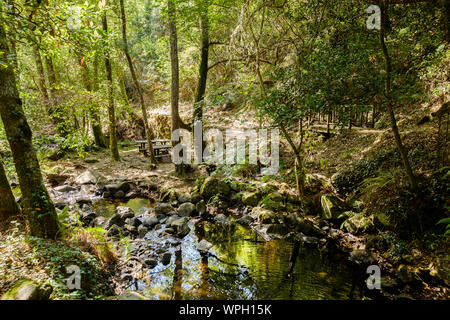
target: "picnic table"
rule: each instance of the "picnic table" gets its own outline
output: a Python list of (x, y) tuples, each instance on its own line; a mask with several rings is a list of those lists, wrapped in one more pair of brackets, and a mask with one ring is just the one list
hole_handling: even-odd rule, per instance
[[(170, 155), (169, 151), (172, 148), (171, 141), (167, 139), (154, 139), (156, 140), (152, 140), (153, 149), (154, 149), (156, 158), (160, 158), (165, 157)], [(139, 152), (143, 153), (145, 155), (143, 156), (148, 156), (147, 140), (138, 140), (136, 142), (139, 147)]]

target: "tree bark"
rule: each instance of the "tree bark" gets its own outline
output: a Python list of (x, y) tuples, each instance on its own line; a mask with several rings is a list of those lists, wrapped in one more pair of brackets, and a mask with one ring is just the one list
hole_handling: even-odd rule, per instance
[(47, 114), (51, 119), (52, 115), (52, 111), (49, 94), (48, 93), (45, 75), (44, 69), (40, 52), (39, 47), (34, 44), (32, 45), (33, 49), (34, 58), (38, 75), (38, 82), (39, 90), (41, 94), (41, 98), (43, 102), (46, 109)]
[[(168, 13), (169, 23), (170, 45), (171, 71), (171, 126), (172, 132), (181, 128), (182, 128), (181, 124), (182, 122), (179, 116), (179, 67), (178, 48), (178, 44), (176, 22), (176, 11), (174, 0), (168, 0)], [(185, 173), (185, 167), (183, 163), (179, 165), (175, 165), (175, 169), (177, 174), (182, 175)], [(175, 147), (176, 143), (172, 141), (172, 143)]]
[[(116, 127), (116, 117), (115, 113), (113, 84), (111, 63), (109, 51), (105, 49), (104, 55), (105, 55), (104, 59), (107, 81), (108, 79), (108, 98), (109, 102), (108, 107), (109, 122), (110, 146), (111, 157), (112, 161), (119, 161), (120, 159), (117, 142)], [(103, 29), (106, 35), (108, 32), (108, 26), (106, 12), (103, 14), (102, 21)]]
[[(7, 138), (10, 145), (23, 198), (22, 203), (22, 209), (27, 219), (29, 228), (33, 236), (45, 238), (55, 238), (59, 229), (57, 219), (56, 210), (44, 184), (39, 164), (32, 143), (32, 134), (23, 110), (22, 103), (16, 85), (13, 67), (14, 66), (10, 65), (6, 68), (0, 69), (0, 106), (0, 113), (4, 126)], [(4, 52), (7, 55), (9, 51), (5, 32), (2, 25), (0, 25), (0, 52)]]
[[(90, 104), (89, 109), (89, 116), (91, 119), (91, 125), (95, 143), (99, 148), (106, 148), (105, 138), (102, 131), (101, 127), (101, 123), (99, 113), (97, 109), (97, 105)], [(82, 63), (83, 56), (79, 54), (80, 65), (82, 69), (82, 75), (83, 81), (88, 92), (93, 92), (93, 87), (90, 79), (89, 78), (89, 69), (86, 62)]]
[(414, 192), (418, 192), (418, 186), (417, 181), (410, 164), (408, 157), (407, 152), (402, 142), (397, 123), (393, 107), (392, 99), (391, 94), (391, 61), (385, 41), (385, 29), (383, 23), (379, 33), (379, 39), (381, 48), (385, 59), (386, 71), (386, 86), (385, 93), (386, 97), (389, 116), (390, 117), (391, 127), (394, 135), (398, 150), (401, 156), (402, 160), (411, 188)]
[(206, 3), (201, 3), (200, 6), (201, 13), (200, 16), (201, 38), (201, 59), (199, 69), (199, 78), (196, 90), (194, 102), (194, 113), (193, 115), (194, 121), (202, 121), (203, 117), (203, 110), (207, 81), (208, 72), (209, 54), (210, 39), (209, 36), (209, 25), (208, 8)]
[(19, 206), (18, 206), (9, 184), (1, 159), (0, 160), (0, 223), (7, 221), (11, 218), (17, 216), (20, 212)]
[(124, 52), (126, 56), (133, 81), (138, 91), (143, 117), (145, 134), (147, 139), (148, 149), (152, 165), (153, 164), (157, 164), (155, 153), (153, 148), (152, 139), (154, 135), (149, 126), (148, 121), (147, 112), (143, 92), (140, 84), (137, 77), (131, 56), (129, 52), (127, 37), (127, 28), (126, 15), (124, 3), (124, 0), (120, 0), (121, 13), (122, 25), (122, 32), (123, 40)]

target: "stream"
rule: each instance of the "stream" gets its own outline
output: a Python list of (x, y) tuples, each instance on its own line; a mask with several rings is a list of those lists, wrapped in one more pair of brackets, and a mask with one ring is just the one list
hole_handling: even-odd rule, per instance
[[(191, 232), (181, 240), (164, 234), (165, 225), (158, 229), (149, 230), (140, 245), (163, 248), (172, 254), (170, 261), (166, 266), (160, 263), (151, 269), (141, 268), (138, 277), (129, 282), (128, 290), (134, 290), (151, 299), (240, 299), (249, 300), (272, 299), (354, 299), (361, 296), (361, 288), (352, 285), (355, 281), (350, 270), (340, 262), (333, 262), (316, 248), (300, 247), (293, 272), (289, 275), (290, 265), (289, 261), (294, 243), (284, 240), (263, 241), (250, 229), (233, 222), (228, 223), (191, 221), (189, 225)], [(118, 205), (131, 207), (136, 213), (152, 206), (147, 199), (134, 199), (124, 203), (99, 200), (93, 206), (107, 217), (113, 214)], [(204, 239), (213, 245), (207, 252), (197, 250), (198, 242)]]

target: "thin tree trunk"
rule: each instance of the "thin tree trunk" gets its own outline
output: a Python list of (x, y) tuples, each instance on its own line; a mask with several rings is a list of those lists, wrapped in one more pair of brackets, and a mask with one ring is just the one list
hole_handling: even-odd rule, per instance
[(17, 216), (20, 212), (19, 207), (16, 202), (6, 175), (1, 158), (0, 161), (0, 223), (7, 221), (11, 218)]
[[(170, 35), (170, 47), (171, 69), (171, 128), (173, 132), (181, 128), (181, 120), (179, 116), (179, 67), (178, 48), (178, 44), (176, 22), (176, 11), (174, 0), (168, 0), (169, 33)], [(185, 167), (184, 163), (179, 165), (175, 165), (175, 169), (178, 175), (183, 175), (185, 172)], [(176, 142), (172, 142), (175, 147)]]
[[(91, 120), (91, 125), (95, 143), (98, 147), (102, 148), (106, 148), (105, 138), (102, 131), (99, 113), (97, 109), (97, 104), (93, 105), (92, 106), (92, 102), (89, 107), (89, 116)], [(82, 74), (83, 80), (85, 84), (86, 90), (89, 92), (93, 92), (93, 87), (90, 79), (89, 78), (89, 69), (86, 62), (82, 62), (83, 57), (80, 55), (79, 57), (82, 70)], [(95, 77), (97, 76), (97, 72), (95, 72)]]
[[(109, 51), (105, 49), (104, 55), (105, 55), (104, 59), (107, 81), (108, 79), (108, 98), (109, 102), (108, 107), (109, 122), (110, 146), (111, 157), (112, 161), (119, 161), (120, 157), (117, 143), (116, 126), (116, 117), (115, 113), (113, 84), (111, 63)], [(102, 21), (103, 29), (106, 35), (108, 32), (108, 28), (106, 12), (103, 14)]]
[(50, 118), (52, 117), (52, 109), (51, 107), (49, 95), (47, 90), (47, 86), (46, 82), (44, 69), (41, 56), (39, 49), (37, 45), (33, 45), (33, 50), (34, 58), (38, 74), (38, 78), (39, 92), (40, 90), (42, 100), (46, 109), (47, 113)]
[(127, 28), (125, 8), (124, 4), (124, 0), (120, 0), (121, 13), (122, 23), (122, 31), (124, 46), (124, 52), (126, 56), (133, 81), (138, 91), (141, 107), (143, 117), (145, 134), (147, 139), (148, 149), (152, 165), (153, 164), (157, 164), (152, 142), (153, 134), (148, 123), (147, 111), (146, 109), (144, 97), (142, 89), (137, 77), (131, 56), (129, 52), (127, 37)]
[(385, 28), (382, 24), (379, 34), (380, 45), (382, 49), (385, 60), (386, 68), (386, 88), (385, 93), (387, 101), (388, 111), (391, 123), (391, 126), (399, 152), (401, 156), (411, 187), (414, 192), (418, 192), (418, 186), (417, 181), (414, 174), (409, 161), (406, 150), (402, 142), (394, 112), (391, 94), (391, 61), (385, 41), (385, 34), (384, 36)]
[[(10, 145), (23, 198), (22, 203), (22, 209), (27, 219), (29, 228), (33, 236), (45, 238), (55, 238), (59, 229), (57, 219), (56, 210), (44, 184), (39, 164), (32, 143), (32, 134), (23, 110), (22, 103), (16, 85), (14, 72), (12, 64), (9, 67), (0, 69), (0, 106), (0, 113), (4, 126), (7, 138)], [(9, 53), (9, 50), (5, 33), (2, 25), (0, 25), (0, 52)]]
[(197, 86), (196, 91), (194, 102), (194, 113), (193, 115), (194, 121), (202, 121), (203, 117), (203, 110), (207, 81), (208, 72), (209, 52), (210, 41), (209, 34), (209, 28), (208, 7), (203, 7), (208, 4), (201, 3), (200, 25), (201, 29), (201, 59), (199, 69), (199, 78)]

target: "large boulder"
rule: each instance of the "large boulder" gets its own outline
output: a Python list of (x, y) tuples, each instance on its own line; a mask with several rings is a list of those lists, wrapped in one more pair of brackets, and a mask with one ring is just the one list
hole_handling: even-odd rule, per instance
[(345, 206), (343, 202), (335, 196), (329, 194), (321, 196), (321, 200), (322, 218), (329, 220), (337, 220), (345, 210)]
[(40, 285), (31, 280), (27, 279), (20, 279), (14, 283), (13, 287), (8, 290), (2, 297), (1, 300), (48, 300), (52, 292), (52, 287), (48, 285)]
[(254, 191), (256, 192), (245, 192), (242, 196), (242, 203), (248, 206), (252, 206), (253, 207), (257, 206), (259, 202), (261, 199), (261, 193), (258, 191)]
[(182, 203), (178, 209), (178, 215), (182, 217), (185, 217), (194, 216), (196, 212), (196, 207), (193, 203), (188, 202)]
[(200, 190), (200, 194), (204, 199), (208, 200), (214, 196), (219, 194), (226, 197), (230, 196), (231, 192), (231, 189), (229, 185), (224, 181), (218, 179), (214, 177), (208, 177), (204, 182)]
[(75, 183), (80, 184), (78, 185), (93, 184), (97, 184), (103, 178), (100, 174), (95, 171), (91, 170), (87, 170), (85, 171), (75, 179)]

